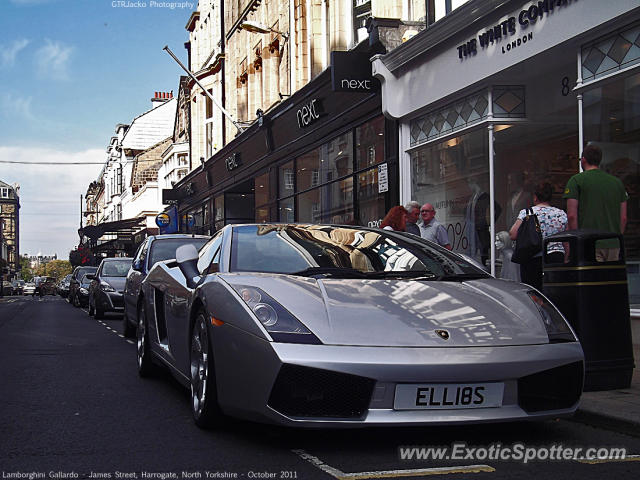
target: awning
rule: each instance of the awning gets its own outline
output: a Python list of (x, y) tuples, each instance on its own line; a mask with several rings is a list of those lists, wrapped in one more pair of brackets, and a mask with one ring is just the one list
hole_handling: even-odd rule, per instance
[(81, 238), (85, 236), (89, 238), (94, 244), (101, 236), (110, 234), (131, 235), (146, 226), (146, 216), (142, 216), (135, 218), (102, 223), (98, 225), (91, 225), (78, 229), (78, 233)]

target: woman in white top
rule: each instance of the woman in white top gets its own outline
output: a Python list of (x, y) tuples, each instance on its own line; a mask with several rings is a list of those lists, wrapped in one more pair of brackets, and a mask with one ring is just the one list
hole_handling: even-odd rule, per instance
[[(562, 210), (549, 205), (554, 190), (549, 183), (545, 182), (537, 185), (534, 191), (534, 205), (532, 209), (539, 221), (543, 240), (549, 236), (566, 230), (568, 222), (566, 213)], [(542, 251), (527, 262), (520, 265), (521, 281), (542, 290)], [(562, 242), (552, 242), (548, 244), (546, 255), (547, 262), (554, 263), (563, 263), (565, 251)], [(518, 230), (526, 215), (526, 209), (522, 209), (519, 213), (516, 221), (510, 230), (510, 238), (517, 241)]]

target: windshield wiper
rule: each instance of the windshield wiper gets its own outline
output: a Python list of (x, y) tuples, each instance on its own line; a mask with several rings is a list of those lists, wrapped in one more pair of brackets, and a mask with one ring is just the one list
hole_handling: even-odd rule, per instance
[(356, 269), (343, 267), (309, 267), (309, 268), (296, 272), (288, 273), (292, 275), (309, 277), (324, 276), (338, 278), (366, 278), (366, 274)]
[(476, 273), (467, 273), (465, 274), (441, 275), (435, 280), (442, 281), (463, 281), (490, 278), (490, 275), (486, 274)]
[(421, 279), (433, 280), (437, 278), (437, 275), (431, 272), (427, 271), (415, 271), (407, 270), (409, 271), (402, 270), (404, 271), (388, 271), (366, 272), (365, 274), (367, 278), (381, 278), (385, 279), (394, 278)]

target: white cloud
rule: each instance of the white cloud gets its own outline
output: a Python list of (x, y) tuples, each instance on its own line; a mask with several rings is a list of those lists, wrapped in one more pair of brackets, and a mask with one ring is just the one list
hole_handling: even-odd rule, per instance
[[(12, 164), (0, 163), (0, 179), (9, 184), (20, 183), (20, 252), (34, 254), (40, 251), (48, 256), (57, 252), (58, 258), (66, 259), (70, 250), (77, 246), (79, 238), (77, 232), (80, 222), (80, 196), (86, 193), (89, 183), (97, 179), (102, 165), (71, 165), (65, 166)], [(0, 160), (31, 162), (35, 161), (64, 163), (73, 162), (103, 162), (107, 159), (104, 148), (73, 152), (44, 148), (0, 147)]]
[(5, 93), (0, 96), (0, 111), (2, 111), (2, 117), (15, 119), (16, 117), (28, 120), (35, 120), (35, 117), (32, 112), (31, 107), (32, 97), (25, 97), (15, 96), (8, 93)]
[(65, 80), (69, 79), (68, 67), (73, 51), (73, 47), (65, 45), (59, 42), (53, 42), (46, 38), (45, 43), (36, 53), (36, 66), (39, 74), (44, 77), (59, 80)]
[(0, 45), (0, 67), (10, 67), (14, 65), (17, 56), (19, 52), (25, 48), (31, 41), (27, 39), (19, 39), (14, 41), (11, 45), (6, 46), (4, 45)]

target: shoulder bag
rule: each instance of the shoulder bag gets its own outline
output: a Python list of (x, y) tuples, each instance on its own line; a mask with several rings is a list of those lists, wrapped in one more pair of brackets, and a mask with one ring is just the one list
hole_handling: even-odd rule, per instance
[(518, 229), (515, 249), (511, 259), (512, 262), (520, 264), (528, 262), (531, 258), (542, 250), (542, 235), (539, 220), (531, 208), (527, 208), (526, 215)]

